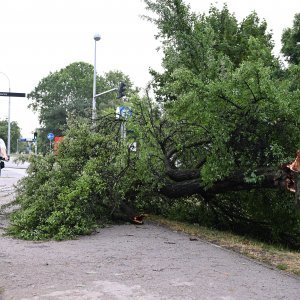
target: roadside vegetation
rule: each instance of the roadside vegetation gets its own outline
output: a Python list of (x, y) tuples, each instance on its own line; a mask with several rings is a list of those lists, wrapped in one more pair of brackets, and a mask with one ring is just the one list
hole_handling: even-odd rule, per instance
[(294, 250), (278, 245), (264, 243), (247, 236), (238, 235), (228, 231), (223, 231), (201, 226), (198, 224), (190, 224), (176, 221), (157, 216), (152, 215), (148, 217), (149, 220), (167, 227), (175, 231), (183, 232), (191, 236), (191, 240), (196, 240), (200, 239), (214, 244), (241, 254), (253, 259), (294, 275), (300, 276), (300, 255), (299, 251)]
[[(140, 96), (128, 77), (120, 72), (112, 72), (98, 79), (99, 89), (111, 89), (121, 80), (127, 83), (128, 101), (120, 103), (113, 95), (108, 95), (97, 109), (98, 118), (95, 125), (91, 121), (90, 103), (92, 87), (92, 67), (84, 63), (75, 63), (44, 78), (29, 96), (32, 108), (39, 113), (44, 128), (39, 132), (38, 141), (42, 143), (44, 133), (54, 128), (54, 134), (64, 136), (56, 153), (50, 152), (45, 138), (40, 155), (31, 157), (27, 176), (20, 183), (15, 203), (20, 208), (11, 215), (10, 234), (23, 239), (64, 239), (90, 233), (97, 227), (111, 222), (126, 221), (139, 212), (160, 215), (173, 220), (197, 225), (179, 225), (190, 230), (199, 229), (211, 242), (217, 234), (218, 243), (269, 262), (280, 268), (299, 274), (299, 266), (283, 259), (278, 251), (272, 256), (272, 244), (295, 250), (286, 256), (299, 258), (300, 240), (300, 212), (293, 193), (287, 191), (285, 185), (288, 175), (281, 165), (294, 160), (296, 150), (300, 148), (300, 84), (298, 60), (300, 53), (296, 45), (299, 29), (300, 14), (295, 16), (295, 26), (285, 31), (282, 38), (287, 67), (272, 52), (274, 43), (265, 23), (253, 12), (240, 23), (228, 10), (226, 5), (220, 10), (213, 6), (207, 15), (194, 13), (182, 0), (158, 1), (145, 0), (146, 5), (153, 17), (147, 19), (156, 25), (163, 55), (163, 71), (159, 73), (152, 69), (153, 80), (149, 85), (144, 96)], [(119, 105), (126, 106), (131, 113), (116, 116), (115, 109)], [(228, 246), (223, 235), (224, 231), (239, 234), (240, 238), (233, 236)], [(268, 243), (271, 249), (258, 242), (253, 244), (245, 236)], [(205, 231), (204, 227), (221, 231)]]

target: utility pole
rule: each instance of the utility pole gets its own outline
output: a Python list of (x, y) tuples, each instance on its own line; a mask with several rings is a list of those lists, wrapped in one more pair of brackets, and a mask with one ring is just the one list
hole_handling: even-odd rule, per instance
[(94, 37), (95, 44), (94, 47), (94, 68), (93, 85), (93, 91), (92, 108), (92, 119), (93, 125), (95, 125), (96, 115), (96, 77), (97, 73), (96, 68), (96, 44), (101, 38), (99, 34), (95, 34)]
[[(8, 124), (7, 141), (7, 155), (10, 156), (10, 145), (11, 143), (10, 144), (11, 136), (10, 138), (11, 133), (11, 129), (10, 118), (11, 102), (11, 100), (10, 96), (9, 94), (8, 106)], [(10, 95), (11, 90), (10, 81), (9, 77), (3, 72), (0, 72), (0, 74), (2, 74), (7, 78), (9, 85), (9, 93)]]
[(11, 122), (10, 118), (11, 114), (11, 96), (14, 97), (26, 97), (26, 94), (24, 93), (15, 93), (11, 92), (11, 88), (10, 81), (9, 77), (3, 72), (0, 72), (0, 74), (2, 74), (7, 78), (9, 85), (9, 92), (0, 92), (0, 96), (5, 96), (9, 97), (8, 106), (8, 123), (7, 142), (7, 155), (10, 156), (11, 142)]

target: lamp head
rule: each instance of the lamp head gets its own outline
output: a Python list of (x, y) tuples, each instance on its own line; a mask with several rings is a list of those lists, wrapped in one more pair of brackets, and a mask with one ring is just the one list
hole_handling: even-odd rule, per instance
[(95, 41), (99, 41), (101, 38), (99, 33), (97, 33), (94, 35), (94, 39)]

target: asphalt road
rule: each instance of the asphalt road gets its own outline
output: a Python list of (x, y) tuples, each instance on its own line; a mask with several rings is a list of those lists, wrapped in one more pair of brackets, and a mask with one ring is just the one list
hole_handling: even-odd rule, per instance
[[(144, 300), (161, 299), (221, 299), (225, 300), (238, 299), (300, 299), (300, 280), (246, 258), (238, 254), (200, 240), (190, 240), (189, 236), (182, 233), (175, 232), (160, 226), (146, 222), (143, 226), (125, 225), (107, 227), (90, 236), (81, 237), (75, 240), (59, 242), (52, 241), (44, 242), (35, 242), (18, 240), (5, 236), (0, 236), (0, 299), (105, 299), (140, 299)], [(7, 178), (0, 177), (0, 201), (5, 202), (12, 198), (4, 190), (9, 190), (9, 184), (13, 182), (13, 176), (18, 177), (22, 176), (20, 169), (7, 169)], [(0, 223), (5, 224), (5, 215), (0, 215)], [(13, 170), (18, 170), (14, 176)]]

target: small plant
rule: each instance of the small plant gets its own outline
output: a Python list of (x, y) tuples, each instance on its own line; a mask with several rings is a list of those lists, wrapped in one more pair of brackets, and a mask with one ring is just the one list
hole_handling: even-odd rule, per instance
[(283, 263), (282, 264), (278, 264), (276, 267), (280, 270), (287, 270), (288, 269), (288, 265), (287, 265)]

